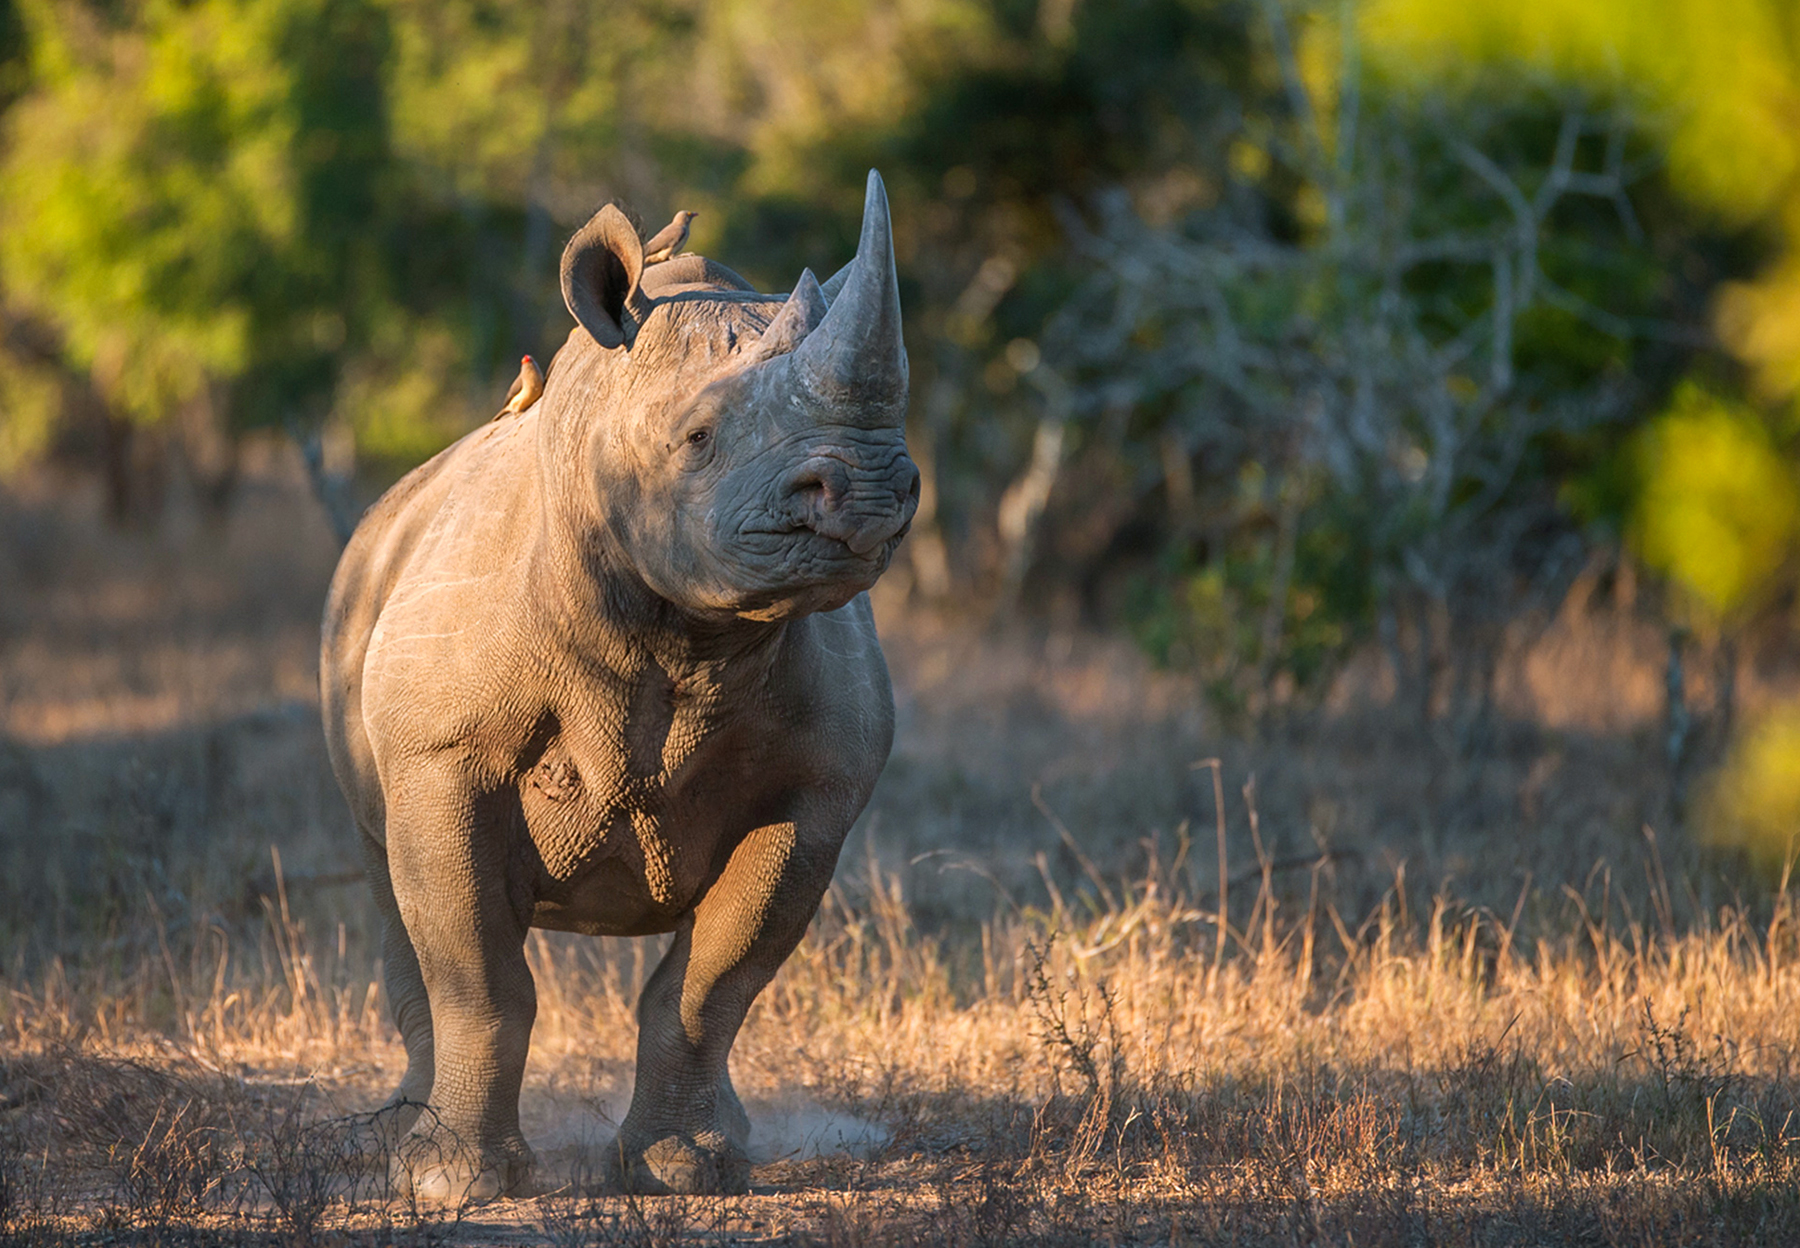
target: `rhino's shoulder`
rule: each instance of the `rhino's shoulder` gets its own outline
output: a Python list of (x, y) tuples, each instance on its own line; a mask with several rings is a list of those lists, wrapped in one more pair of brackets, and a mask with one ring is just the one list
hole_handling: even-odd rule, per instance
[(367, 510), (347, 546), (334, 579), (334, 597), (375, 594), (380, 600), (418, 552), (421, 538), (429, 532), (442, 530), (446, 506), (454, 508), (471, 492), (492, 493), (501, 481), (513, 483), (502, 495), (517, 495), (520, 479), (536, 472), (530, 454), (534, 414), (519, 419), (480, 426), (402, 477)]
[(387, 515), (373, 515), (361, 592), (374, 600), (367, 618), (364, 713), (367, 722), (410, 726), (403, 736), (456, 737), (465, 732), (464, 711), (482, 705), (493, 683), (511, 678), (502, 669), (507, 656), (520, 650), (510, 640), (529, 625), (516, 617), (529, 603), (522, 590), (539, 513), (535, 464), (525, 418), (483, 427), (446, 452), (429, 478), (408, 490)]

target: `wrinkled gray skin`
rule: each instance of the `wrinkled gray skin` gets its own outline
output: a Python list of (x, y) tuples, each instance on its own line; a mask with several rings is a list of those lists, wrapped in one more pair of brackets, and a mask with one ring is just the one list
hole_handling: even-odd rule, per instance
[(885, 193), (872, 172), (858, 257), (824, 288), (806, 271), (790, 297), (759, 295), (722, 266), (690, 255), (644, 270), (640, 241), (617, 209), (605, 208), (571, 242), (563, 260), (565, 298), (580, 324), (554, 360), (542, 400), (521, 415), (481, 427), (397, 484), (364, 518), (337, 568), (323, 625), (322, 690), (331, 761), (361, 829), (370, 881), (384, 920), (385, 981), (409, 1064), (392, 1102), (408, 1134), (394, 1150), (394, 1176), (422, 1198), (445, 1200), (530, 1192), (533, 1155), (519, 1129), (518, 1100), (536, 1003), (523, 945), (531, 926), (601, 935), (676, 934), (640, 999), (637, 1081), (629, 1111), (608, 1154), (612, 1181), (640, 1191), (744, 1191), (748, 1121), (728, 1077), (727, 1056), (749, 1005), (800, 940), (891, 748), (893, 700), (865, 593), (886, 567), (917, 506), (918, 476), (903, 442), (906, 366)]

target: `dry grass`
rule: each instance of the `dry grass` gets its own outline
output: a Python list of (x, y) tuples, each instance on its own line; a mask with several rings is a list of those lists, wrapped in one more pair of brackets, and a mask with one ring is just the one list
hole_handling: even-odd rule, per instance
[(898, 753), (811, 936), (756, 1007), (733, 1064), (759, 1130), (754, 1194), (731, 1200), (592, 1198), (579, 1184), (630, 1092), (633, 998), (656, 954), (655, 942), (533, 938), (541, 1007), (525, 1100), (527, 1129), (560, 1193), (451, 1213), (407, 1209), (386, 1191), (375, 1106), (402, 1063), (379, 998), (369, 905), (344, 875), (351, 849), (302, 678), (331, 551), (290, 471), (272, 454), (227, 532), (111, 537), (74, 503), (18, 493), (1, 503), (0, 631), (0, 930), (6, 942), (0, 1071), (0, 1241), (159, 1243), (868, 1243), (1619, 1244), (1800, 1242), (1799, 939), (1787, 895), (1703, 856), (1675, 829), (1644, 835), (1663, 807), (1651, 724), (1586, 735), (1513, 718), (1471, 759), (1369, 707), (1287, 725), (1259, 742), (1216, 738), (1183, 685), (1095, 638), (983, 633), (886, 607), (903, 717)]

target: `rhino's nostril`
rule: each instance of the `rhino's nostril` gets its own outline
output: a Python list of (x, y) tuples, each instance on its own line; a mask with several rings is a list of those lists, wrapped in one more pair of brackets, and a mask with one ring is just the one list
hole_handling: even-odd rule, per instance
[(791, 475), (787, 483), (787, 494), (808, 509), (818, 507), (828, 509), (836, 505), (846, 492), (848, 483), (844, 466), (832, 460), (821, 457), (806, 461)]
[(884, 470), (851, 464), (834, 455), (817, 454), (793, 468), (784, 481), (784, 510), (794, 529), (804, 528), (845, 543), (856, 554), (868, 556), (906, 528), (917, 509), (923, 484), (917, 467), (902, 454)]

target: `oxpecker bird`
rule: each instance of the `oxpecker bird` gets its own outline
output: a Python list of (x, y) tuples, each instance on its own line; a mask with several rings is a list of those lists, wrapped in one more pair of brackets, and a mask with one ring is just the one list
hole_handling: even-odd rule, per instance
[(676, 213), (672, 222), (644, 244), (644, 263), (651, 264), (669, 260), (682, 251), (688, 240), (691, 220), (699, 214), (684, 210)]
[(524, 411), (537, 401), (544, 391), (544, 375), (532, 356), (524, 355), (521, 359), (520, 370), (507, 395), (506, 403), (499, 416), (513, 415)]

